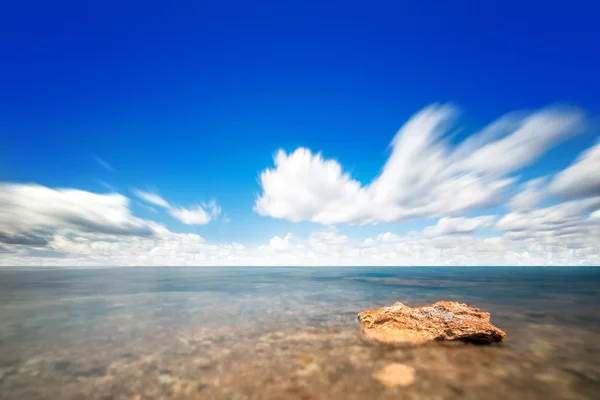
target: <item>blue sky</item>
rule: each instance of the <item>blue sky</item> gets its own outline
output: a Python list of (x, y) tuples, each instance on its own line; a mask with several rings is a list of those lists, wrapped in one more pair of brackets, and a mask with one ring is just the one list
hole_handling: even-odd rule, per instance
[[(578, 135), (548, 148), (536, 160), (508, 174), (518, 180), (507, 192), (518, 193), (521, 183), (540, 176), (551, 176), (565, 169), (597, 141), (600, 85), (597, 18), (598, 6), (589, 1), (557, 2), (374, 2), (180, 2), (57, 2), (14, 2), (4, 5), (0, 18), (0, 181), (13, 185), (36, 184), (50, 188), (71, 188), (94, 193), (117, 192), (131, 199), (130, 212), (137, 217), (159, 223), (174, 233), (194, 233), (215, 244), (235, 242), (256, 246), (292, 231), (295, 238), (309, 235), (324, 226), (357, 241), (386, 232), (399, 235), (424, 229), (445, 215), (411, 217), (362, 225), (351, 223), (319, 224), (310, 216), (300, 223), (252, 211), (261, 192), (260, 173), (273, 166), (273, 156), (280, 148), (290, 153), (302, 146), (337, 162), (364, 186), (378, 176), (391, 153), (390, 143), (398, 128), (430, 103), (450, 103), (460, 107), (459, 122), (446, 138), (454, 146), (510, 111), (534, 111), (557, 104), (577, 107), (585, 116), (585, 127)], [(209, 224), (187, 225), (170, 216), (166, 210), (147, 211), (132, 191), (136, 189), (156, 192), (173, 205), (188, 207), (215, 199), (222, 212)], [(505, 203), (463, 211), (463, 217), (508, 213)], [(553, 205), (560, 201), (549, 195), (540, 204)]]

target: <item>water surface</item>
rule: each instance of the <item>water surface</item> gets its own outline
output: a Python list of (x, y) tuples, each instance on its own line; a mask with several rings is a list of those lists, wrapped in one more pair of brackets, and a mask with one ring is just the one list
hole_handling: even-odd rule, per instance
[[(157, 399), (161, 398), (202, 399), (281, 399), (494, 398), (571, 399), (600, 398), (600, 350), (596, 334), (600, 325), (600, 269), (588, 268), (183, 268), (155, 268), (59, 269), (0, 270), (0, 399)], [(429, 304), (440, 300), (456, 300), (491, 312), (493, 322), (509, 334), (503, 345), (484, 347), (464, 344), (434, 345), (415, 348), (381, 346), (361, 340), (355, 315), (360, 311), (401, 301), (411, 306)], [(415, 381), (408, 386), (386, 387), (373, 377), (384, 367), (397, 362), (415, 370)]]

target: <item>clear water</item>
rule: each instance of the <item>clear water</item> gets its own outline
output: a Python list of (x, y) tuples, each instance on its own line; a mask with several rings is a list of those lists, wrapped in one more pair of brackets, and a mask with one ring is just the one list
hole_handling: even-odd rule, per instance
[[(234, 399), (472, 398), (600, 398), (600, 347), (596, 341), (600, 320), (600, 268), (177, 268), (143, 268), (0, 270), (0, 399), (147, 399), (170, 398)], [(441, 300), (456, 300), (491, 312), (492, 322), (509, 334), (503, 345), (487, 347), (461, 344), (424, 346), (416, 348), (388, 347), (364, 342), (359, 335), (356, 313), (400, 301), (412, 306), (432, 303)], [(379, 370), (392, 363), (401, 363), (416, 371), (413, 384), (388, 388), (374, 378)]]

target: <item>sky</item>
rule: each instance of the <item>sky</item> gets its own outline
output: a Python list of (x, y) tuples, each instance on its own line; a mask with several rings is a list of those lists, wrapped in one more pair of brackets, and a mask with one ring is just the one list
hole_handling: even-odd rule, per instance
[(518, 1), (290, 2), (189, 1), (185, 2), (123, 1), (9, 2), (0, 13), (0, 266), (233, 265), (600, 265), (600, 67), (598, 6), (591, 1), (549, 2)]

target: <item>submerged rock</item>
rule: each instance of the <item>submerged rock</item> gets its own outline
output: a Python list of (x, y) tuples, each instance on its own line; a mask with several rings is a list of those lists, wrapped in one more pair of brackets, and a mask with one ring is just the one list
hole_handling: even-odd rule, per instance
[(422, 343), (437, 340), (459, 340), (482, 344), (486, 344), (500, 341), (507, 335), (490, 322), (490, 314), (457, 302), (441, 301), (427, 307), (418, 307), (412, 308), (398, 302), (391, 306), (360, 312), (358, 316), (364, 337), (369, 340), (374, 340), (386, 343)]
[(415, 382), (415, 372), (413, 368), (404, 364), (394, 363), (386, 366), (373, 375), (373, 378), (381, 383), (388, 388), (392, 388), (398, 386), (408, 386)]

